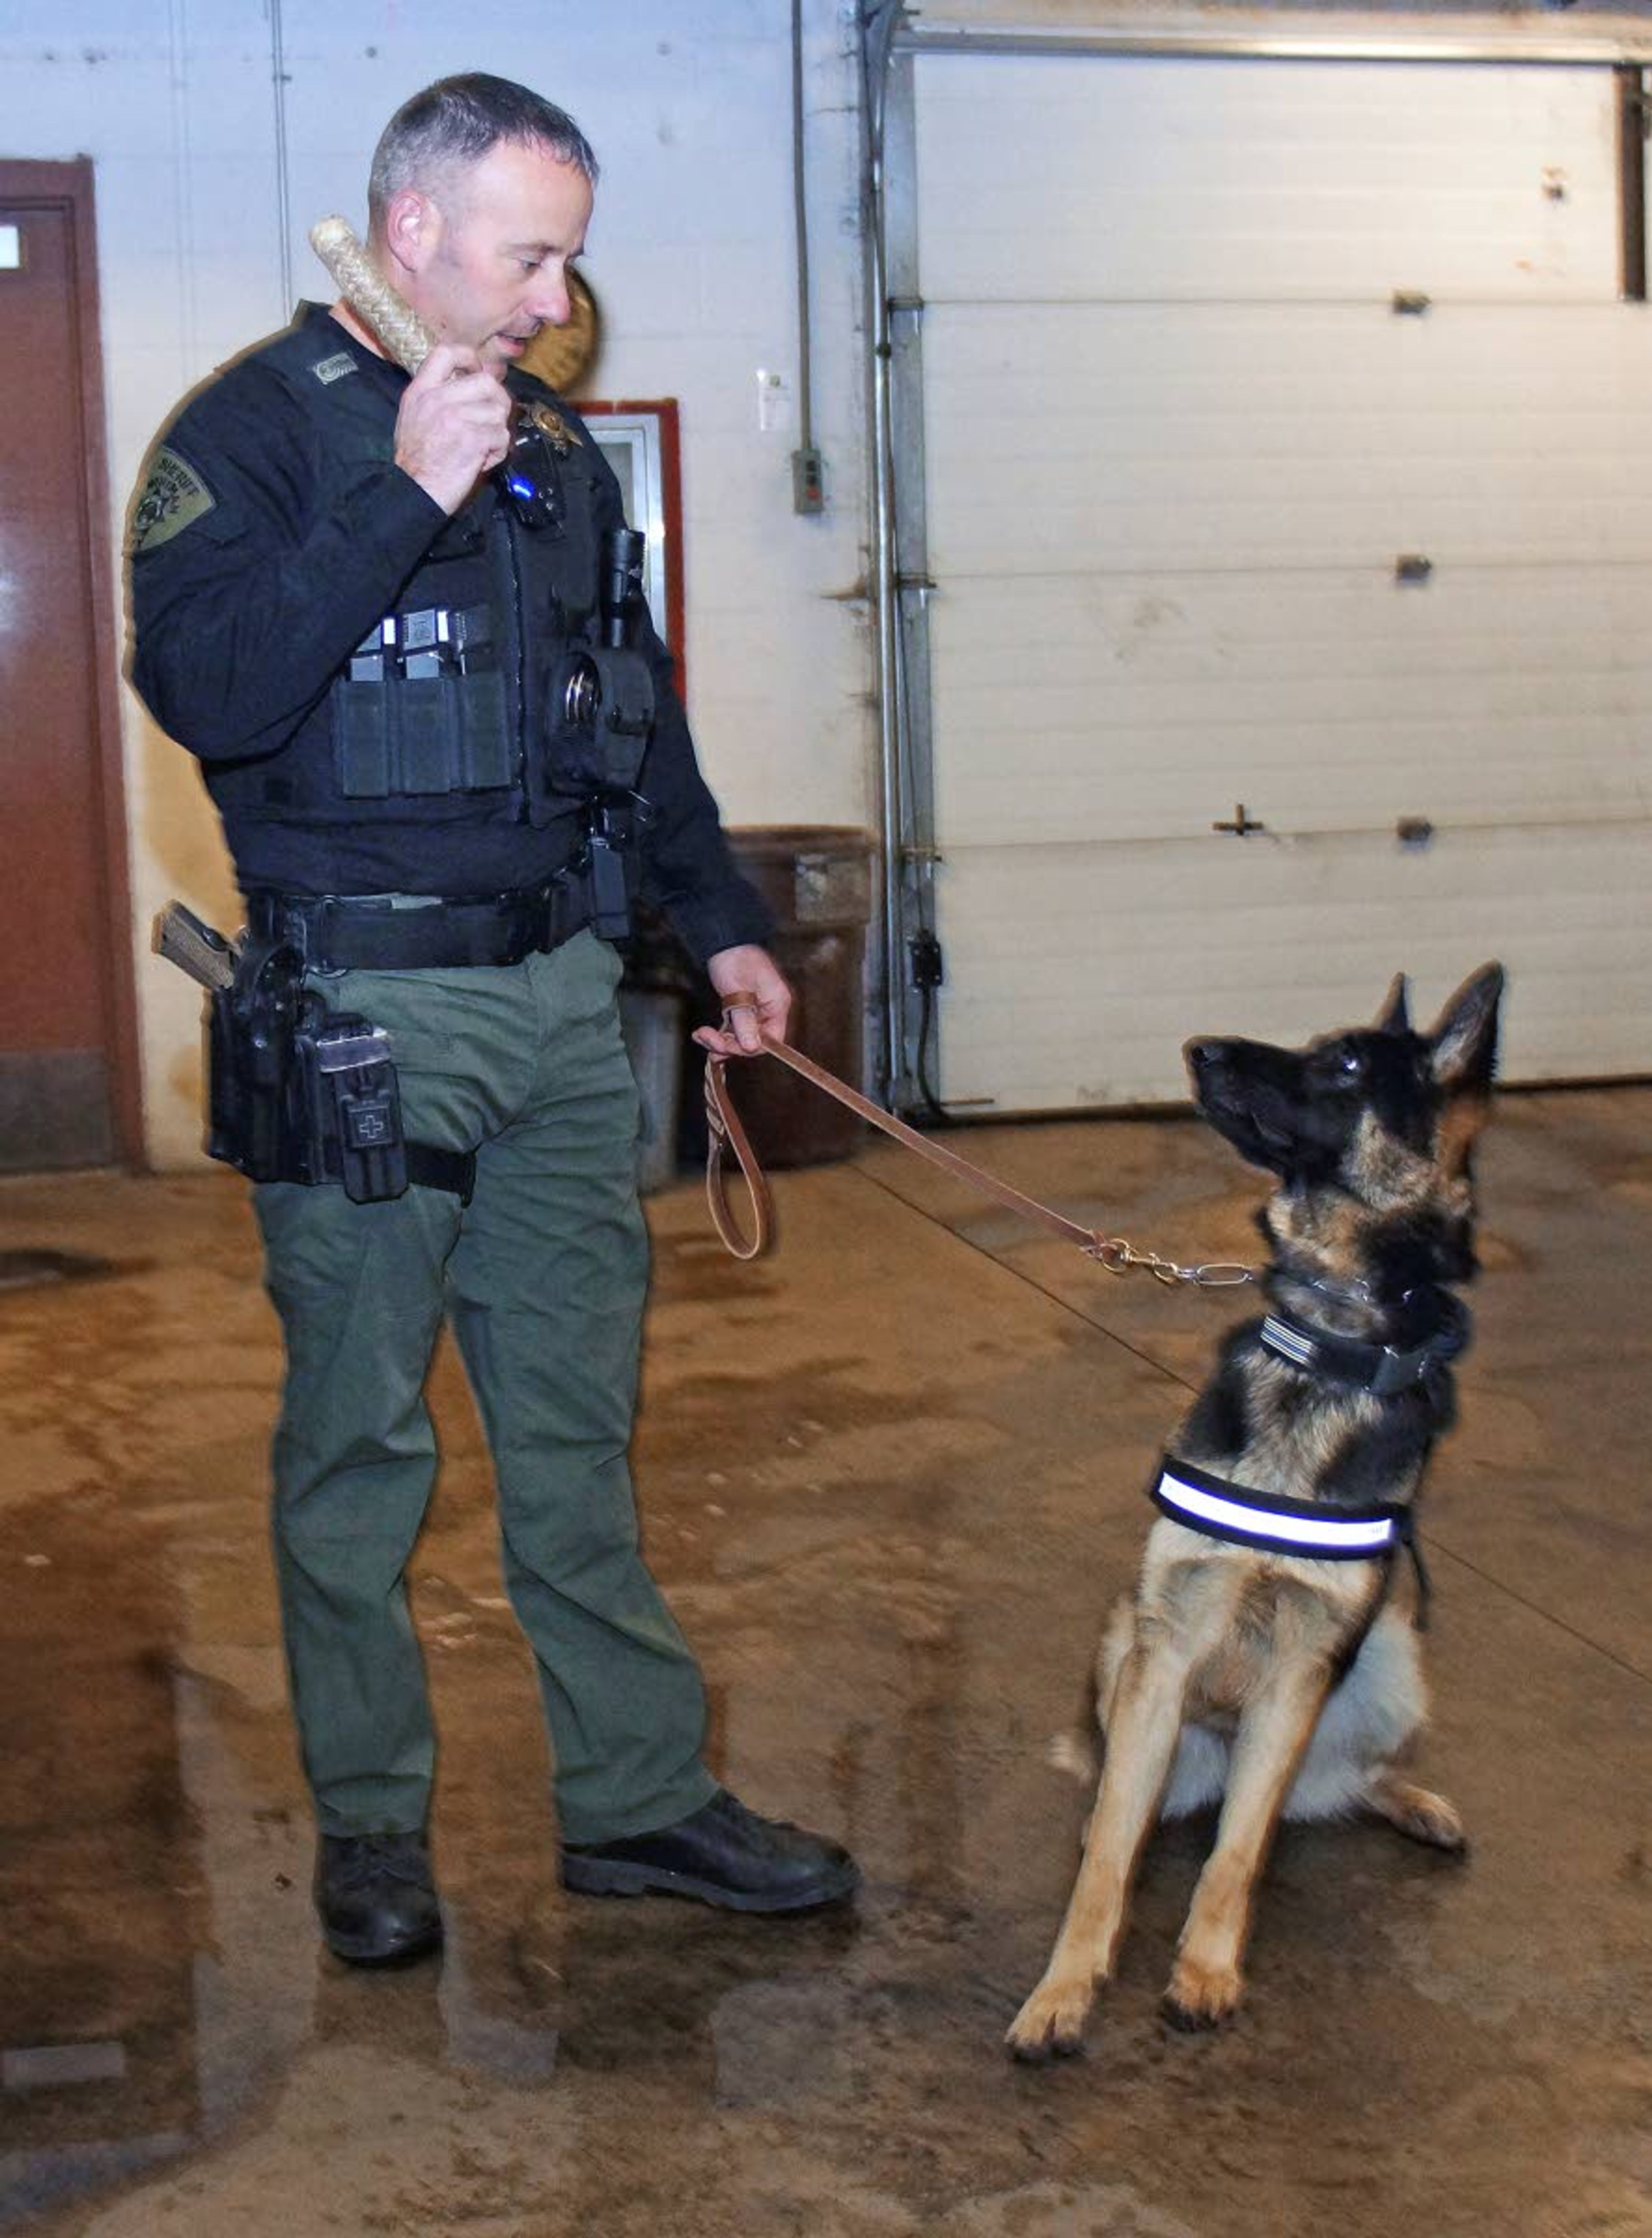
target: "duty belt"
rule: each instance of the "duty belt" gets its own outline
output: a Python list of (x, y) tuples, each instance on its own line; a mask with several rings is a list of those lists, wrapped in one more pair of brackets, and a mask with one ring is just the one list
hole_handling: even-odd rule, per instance
[(517, 964), (531, 954), (554, 950), (590, 923), (590, 905), (582, 885), (558, 877), (538, 888), (461, 897), (389, 895), (307, 896), (253, 889), (247, 896), (249, 930), (254, 938), (291, 944), (314, 970), (438, 969)]

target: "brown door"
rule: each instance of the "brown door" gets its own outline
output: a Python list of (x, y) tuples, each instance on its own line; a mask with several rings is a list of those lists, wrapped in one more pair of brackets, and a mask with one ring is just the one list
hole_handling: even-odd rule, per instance
[(119, 775), (116, 660), (109, 543), (89, 163), (0, 162), (0, 1171), (102, 1163), (137, 1154), (137, 1110), (123, 808)]

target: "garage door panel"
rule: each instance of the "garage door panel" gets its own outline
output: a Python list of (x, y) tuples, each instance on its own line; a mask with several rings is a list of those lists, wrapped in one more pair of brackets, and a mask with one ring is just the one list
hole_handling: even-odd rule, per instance
[[(928, 596), (912, 642), (928, 685), (928, 798), (914, 836), (936, 843), (934, 910), (946, 957), (937, 1082), (944, 1102), (1027, 1112), (1182, 1096), (1181, 1040), (1213, 1030), (1291, 1039), (1371, 1013), (1393, 969), (1416, 972), (1433, 1003), (1490, 954), (1514, 970), (1506, 1076), (1564, 1077), (1649, 1069), (1652, 941), (1652, 318), (1618, 301), (1615, 90), (1606, 69), (920, 54), (912, 67), (915, 103), (918, 408), (899, 390), (895, 442), (922, 452)], [(1267, 831), (1243, 839), (1211, 831), (1241, 801)], [(1425, 582), (1395, 580), (1401, 553), (1431, 563)], [(1420, 316), (1394, 311), (1398, 288), (1433, 299)]]
[[(1185, 1098), (1180, 1043), (1202, 1032), (1244, 1033), (1288, 1043), (1374, 1014), (1392, 970), (1413, 975), (1419, 1012), (1427, 1016), (1472, 968), (1497, 956), (1512, 974), (1503, 1044), (1506, 1076), (1541, 1079), (1648, 1070), (1652, 1062), (1646, 990), (1652, 978), (1652, 910), (1625, 920), (1617, 896), (1652, 887), (1652, 837), (1643, 830), (1545, 836), (1509, 831), (1413, 856), (1373, 838), (1310, 841), (1288, 853), (1214, 839), (1122, 851), (1002, 850), (948, 857), (937, 891), (949, 973), (938, 1091), (946, 1103), (1029, 1111)], [(996, 966), (1008, 952), (1018, 960), (1013, 983)]]
[(1610, 82), (1602, 71), (1417, 64), (1259, 63), (1141, 57), (1075, 63), (1072, 58), (931, 56), (920, 67), (917, 128), (922, 288), (927, 301), (1345, 297), (1406, 288), (1523, 301), (1611, 296), (1616, 283)]
[(1525, 558), (1556, 563), (1652, 548), (1652, 321), (1617, 307), (1546, 313), (1451, 310), (1419, 321), (1379, 309), (1158, 311), (984, 306), (973, 315), (939, 313), (925, 320), (925, 438), (930, 572), (938, 578), (1060, 570), (1368, 564), (1413, 550), (1456, 563)]
[(1533, 571), (1461, 571), (1418, 587), (1328, 575), (1080, 579), (948, 585), (929, 604), (937, 844), (1091, 840), (1118, 844), (1201, 832), (1239, 800), (1279, 834), (1366, 826), (1391, 831), (1399, 818), (1426, 817), (1437, 825), (1644, 817), (1652, 811), (1652, 650), (1643, 580), (1622, 570), (1579, 571), (1560, 579)]

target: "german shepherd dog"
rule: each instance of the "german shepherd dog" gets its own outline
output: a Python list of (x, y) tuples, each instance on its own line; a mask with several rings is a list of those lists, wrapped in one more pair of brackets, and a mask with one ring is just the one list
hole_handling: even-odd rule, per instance
[[(1113, 1973), (1136, 1863), (1154, 1812), (1174, 1818), (1221, 1798), (1216, 1842), (1199, 1879), (1163, 2004), (1166, 2017), (1185, 2028), (1218, 2025), (1236, 2009), (1252, 1897), (1279, 1816), (1312, 1820), (1368, 1810), (1413, 1838), (1449, 1851), (1465, 1846), (1457, 1811), (1396, 1769), (1396, 1756), (1422, 1724), (1426, 1704), (1415, 1626), (1387, 1596), (1390, 1575), (1434, 1440), (1454, 1417), (1450, 1355), (1463, 1346), (1468, 1317), (1448, 1288), (1474, 1273), (1471, 1149), (1489, 1105), (1503, 972), (1489, 963), (1464, 983), (1427, 1034), (1411, 1030), (1401, 977), (1374, 1023), (1288, 1050), (1244, 1040), (1195, 1040), (1185, 1050), (1199, 1110), (1247, 1160), (1277, 1177), (1258, 1222), (1272, 1251), (1265, 1281), (1272, 1313), (1238, 1327), (1172, 1443), (1135, 1591), (1115, 1608), (1095, 1660), (1095, 1687), (1106, 1756), (1077, 1879), (1048, 1966), (1008, 2032), (1008, 2049), (1028, 2061), (1077, 2051), (1095, 1990)], [(1278, 1533), (1305, 1533), (1336, 1553), (1279, 1552)], [(1351, 1551), (1384, 1527), (1386, 1551), (1374, 1558)], [(1211, 1517), (1240, 1526), (1211, 1536)]]

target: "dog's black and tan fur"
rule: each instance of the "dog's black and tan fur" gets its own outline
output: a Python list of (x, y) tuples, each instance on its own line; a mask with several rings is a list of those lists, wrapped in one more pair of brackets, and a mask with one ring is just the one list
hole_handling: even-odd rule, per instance
[[(1442, 1850), (1464, 1845), (1457, 1810), (1396, 1770), (1395, 1757), (1422, 1722), (1425, 1704), (1415, 1627), (1393, 1599), (1379, 1602), (1384, 1574), (1378, 1562), (1315, 1560), (1221, 1541), (1164, 1516), (1151, 1528), (1134, 1595), (1116, 1608), (1097, 1657), (1097, 1698), (1106, 1760), (1077, 1880), (1048, 1967), (1008, 2034), (1015, 2055), (1034, 2059), (1077, 2049), (1095, 1989), (1113, 1973), (1134, 1868), (1150, 1823), (1222, 1798), (1216, 1842), (1198, 1883), (1165, 2000), (1169, 2017), (1186, 2026), (1219, 2023), (1235, 2009), (1253, 1890), (1279, 1816), (1315, 1818), (1364, 1809)], [(1248, 1159), (1278, 1176), (1259, 1222), (1272, 1249), (1267, 1290), (1277, 1310), (1331, 1334), (1407, 1349), (1428, 1341), (1454, 1311), (1445, 1288), (1474, 1271), (1471, 1146), (1488, 1108), (1503, 973), (1490, 964), (1465, 982), (1429, 1034), (1411, 1030), (1399, 981), (1375, 1024), (1289, 1051), (1240, 1040), (1190, 1043), (1186, 1057), (1201, 1113)], [(1450, 1370), (1437, 1358), (1413, 1387), (1384, 1397), (1294, 1366), (1262, 1346), (1259, 1318), (1232, 1333), (1216, 1370), (1170, 1444), (1171, 1456), (1257, 1492), (1351, 1508), (1413, 1499), (1436, 1438), (1453, 1419)], [(1338, 1682), (1338, 1660), (1358, 1640), (1358, 1655)]]

